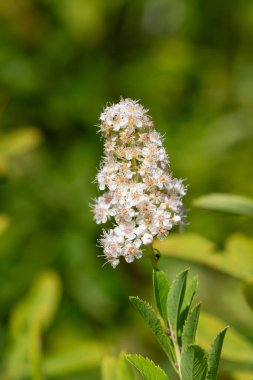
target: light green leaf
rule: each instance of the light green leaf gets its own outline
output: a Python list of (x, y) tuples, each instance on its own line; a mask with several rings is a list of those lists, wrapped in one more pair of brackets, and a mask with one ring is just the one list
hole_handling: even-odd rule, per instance
[(25, 329), (32, 329), (32, 326), (37, 326), (39, 330), (43, 330), (49, 326), (53, 318), (58, 307), (61, 291), (61, 285), (59, 277), (55, 272), (49, 270), (40, 274), (35, 280), (27, 297), (18, 304), (12, 314), (11, 319), (11, 328), (14, 335)]
[(195, 343), (195, 337), (198, 323), (201, 305), (202, 304), (198, 304), (189, 313), (184, 325), (182, 335), (182, 350), (186, 349), (187, 345), (191, 345)]
[(187, 233), (182, 234), (176, 234), (178, 233), (171, 234), (169, 238), (162, 240), (154, 240), (154, 247), (159, 250), (162, 254), (166, 255), (166, 254), (182, 258), (188, 259), (195, 256), (197, 253), (199, 258), (204, 257), (211, 253), (215, 252), (215, 248), (216, 248), (215, 244), (206, 238), (198, 234), (194, 233)]
[(200, 197), (194, 200), (193, 205), (197, 207), (213, 210), (226, 212), (253, 217), (253, 200), (249, 198), (241, 196), (229, 194), (219, 193), (212, 193), (207, 195)]
[(245, 298), (248, 304), (251, 308), (253, 311), (253, 279), (251, 279), (244, 281), (242, 284), (242, 291)]
[(227, 327), (219, 333), (215, 339), (211, 347), (211, 349), (208, 356), (208, 371), (207, 375), (206, 380), (216, 380), (217, 378), (219, 364), (220, 358), (223, 342), (227, 329)]
[(118, 360), (118, 379), (121, 380), (134, 380), (133, 372), (132, 371), (128, 363), (127, 362), (125, 353), (122, 352)]
[(0, 217), (0, 237), (3, 234), (8, 227), (10, 223), (10, 219), (6, 214), (2, 214), (1, 212)]
[(135, 378), (131, 369), (131, 367), (127, 361), (125, 353), (121, 353), (119, 358), (117, 358), (110, 356), (105, 356), (103, 359), (101, 364), (102, 380), (134, 380)]
[(126, 355), (127, 360), (140, 372), (144, 380), (168, 380), (168, 378), (164, 372), (160, 367), (155, 365), (150, 359), (142, 357), (143, 356), (137, 355)]
[(181, 361), (181, 370), (182, 380), (205, 380), (205, 378), (207, 371), (207, 360), (206, 355), (203, 349), (200, 347), (196, 345), (192, 345), (187, 347), (183, 352), (182, 350)]
[(0, 149), (1, 155), (6, 159), (16, 155), (23, 154), (38, 146), (42, 141), (43, 137), (41, 132), (38, 128), (32, 127), (24, 127), (13, 131), (1, 137), (0, 145)]
[(147, 323), (156, 337), (161, 346), (172, 362), (174, 357), (172, 347), (168, 337), (166, 335), (156, 314), (152, 307), (145, 301), (144, 301), (137, 297), (130, 297), (131, 302), (136, 308)]
[(43, 369), (45, 374), (49, 377), (56, 377), (69, 375), (77, 372), (83, 370), (89, 369), (100, 365), (102, 357), (107, 353), (108, 347), (104, 344), (100, 342), (96, 341), (86, 341), (82, 342), (79, 342), (71, 347), (66, 348), (65, 350), (56, 352), (51, 354), (47, 356), (43, 362)]
[(253, 239), (239, 234), (230, 235), (226, 243), (224, 252), (217, 252), (213, 243), (199, 235), (190, 233), (186, 233), (183, 235), (174, 234), (169, 237), (171, 238), (161, 241), (155, 241), (155, 247), (161, 252), (163, 256), (169, 256), (207, 266), (215, 270), (221, 271), (234, 277), (241, 279), (251, 278), (253, 273), (253, 262), (252, 258), (253, 254)]
[(231, 378), (229, 379), (234, 380), (253, 380), (252, 375), (252, 371), (248, 372), (250, 371), (245, 371), (241, 372), (233, 371), (231, 374)]
[(169, 282), (167, 277), (165, 273), (161, 271), (155, 271), (154, 269), (153, 274), (153, 285), (155, 297), (156, 304), (160, 314), (166, 323), (167, 320), (167, 300), (169, 289)]
[(111, 356), (105, 356), (102, 361), (101, 366), (102, 380), (118, 380), (118, 376), (117, 369), (118, 362), (116, 358)]
[[(222, 358), (231, 361), (239, 363), (245, 364), (246, 367), (251, 366), (253, 372), (253, 345), (243, 336), (237, 332), (234, 328), (230, 327), (228, 333), (224, 342), (222, 353)], [(208, 350), (213, 340), (213, 338), (217, 333), (217, 331), (223, 330), (226, 322), (222, 321), (216, 317), (212, 315), (207, 313), (202, 310), (199, 318), (198, 331), (198, 343), (206, 349)]]
[(35, 279), (27, 296), (18, 303), (11, 315), (10, 319), (12, 340), (10, 349), (6, 361), (6, 376), (13, 378), (21, 378), (28, 376), (36, 378), (42, 375), (42, 362), (41, 341), (43, 332), (50, 324), (58, 307), (61, 291), (61, 285), (59, 277), (55, 272), (49, 270), (44, 272)]
[(169, 325), (172, 331), (171, 330), (172, 337), (173, 335), (173, 340), (177, 341), (177, 333), (178, 329), (179, 315), (185, 293), (187, 276), (188, 272), (188, 269), (179, 274), (172, 283), (170, 289), (167, 300), (167, 312)]

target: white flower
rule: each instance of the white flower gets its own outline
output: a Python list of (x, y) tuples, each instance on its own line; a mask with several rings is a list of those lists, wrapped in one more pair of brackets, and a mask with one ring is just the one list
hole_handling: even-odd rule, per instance
[(182, 219), (180, 215), (176, 215), (176, 213), (173, 217), (174, 224), (175, 223), (179, 223), (181, 220)]
[(136, 225), (134, 221), (118, 225), (114, 230), (116, 235), (123, 238), (130, 240), (134, 240), (136, 237), (136, 233), (135, 228), (136, 230)]
[(125, 258), (126, 262), (131, 263), (136, 258), (138, 259), (142, 257), (142, 252), (140, 248), (142, 243), (140, 239), (136, 239), (135, 241), (127, 241), (125, 245), (123, 250), (123, 254)]
[(116, 223), (120, 224), (121, 223), (127, 222), (131, 222), (132, 219), (136, 216), (136, 212), (134, 209), (134, 208), (123, 206), (118, 206), (115, 215), (115, 219)]
[(153, 239), (153, 235), (146, 233), (145, 233), (142, 238), (142, 241), (144, 245), (148, 245), (148, 244), (152, 243)]
[(99, 199), (96, 204), (95, 204), (93, 208), (94, 212), (94, 217), (96, 221), (97, 224), (105, 223), (107, 222), (108, 214), (108, 207), (106, 207), (101, 201), (99, 204)]
[(169, 170), (169, 158), (163, 146), (163, 139), (153, 127), (153, 123), (146, 110), (136, 101), (129, 99), (121, 99), (119, 103), (106, 107), (100, 117), (100, 130), (105, 139), (104, 150), (104, 156), (100, 170), (96, 177), (99, 189), (106, 192), (97, 199), (93, 207), (94, 218), (98, 224), (112, 220), (114, 227), (105, 232), (100, 240), (106, 260), (115, 268), (120, 263), (120, 257), (124, 257), (128, 263), (142, 257), (145, 246), (151, 244), (154, 238), (163, 239), (175, 225), (184, 223), (184, 212), (182, 198), (186, 192), (183, 181), (173, 178)]

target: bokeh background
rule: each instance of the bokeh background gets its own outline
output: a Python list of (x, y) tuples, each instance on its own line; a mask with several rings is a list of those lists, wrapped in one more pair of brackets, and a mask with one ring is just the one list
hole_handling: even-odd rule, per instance
[[(165, 359), (152, 336), (128, 301), (128, 295), (138, 295), (151, 301), (151, 265), (144, 261), (121, 265), (115, 270), (107, 266), (102, 268), (103, 260), (96, 242), (101, 230), (92, 219), (89, 204), (98, 193), (94, 180), (102, 151), (102, 141), (97, 133), (98, 115), (108, 102), (117, 102), (121, 96), (140, 100), (152, 116), (159, 132), (166, 135), (166, 147), (171, 159), (171, 167), (176, 177), (187, 178), (189, 189), (185, 202), (189, 212), (186, 234), (195, 234), (211, 241), (222, 251), (229, 236), (235, 233), (252, 238), (252, 222), (249, 218), (198, 209), (191, 205), (196, 197), (212, 192), (221, 192), (251, 196), (253, 191), (253, 4), (251, 0), (234, 1), (172, 0), (0, 0), (0, 325), (0, 379), (39, 379), (41, 368), (49, 379), (100, 379), (100, 362), (105, 354), (117, 355), (122, 350), (147, 354), (166, 368)], [(180, 269), (190, 265), (200, 277), (200, 297), (204, 303), (203, 307), (234, 327), (249, 343), (253, 344), (252, 312), (241, 294), (239, 280), (210, 268), (169, 257), (161, 260), (161, 267), (172, 277)], [(240, 368), (226, 366), (222, 379), (250, 379)], [(252, 276), (253, 244), (250, 238), (251, 262)], [(232, 367), (241, 375), (233, 375), (229, 372)], [(252, 363), (243, 369), (253, 372)]]

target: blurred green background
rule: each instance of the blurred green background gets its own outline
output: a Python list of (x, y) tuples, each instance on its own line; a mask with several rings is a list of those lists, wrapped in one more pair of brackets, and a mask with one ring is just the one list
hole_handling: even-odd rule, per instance
[[(94, 179), (102, 151), (102, 142), (96, 131), (99, 114), (108, 102), (117, 102), (121, 96), (140, 100), (153, 118), (159, 132), (166, 135), (166, 147), (170, 156), (172, 169), (176, 177), (188, 178), (189, 190), (185, 202), (189, 212), (189, 224), (186, 229), (187, 233), (200, 235), (213, 241), (219, 250), (223, 250), (226, 239), (235, 232), (252, 237), (252, 219), (193, 208), (192, 200), (211, 191), (253, 196), (253, 4), (251, 0), (234, 1), (172, 0), (0, 0), (0, 352), (0, 379), (39, 379), (41, 368), (49, 379), (100, 379), (99, 361), (106, 354), (117, 355), (122, 349), (148, 355), (162, 365), (165, 360), (154, 339), (128, 301), (128, 295), (138, 295), (151, 300), (151, 266), (145, 261), (120, 265), (115, 271), (107, 265), (102, 269), (103, 260), (96, 242), (102, 228), (94, 223), (89, 207), (92, 198), (98, 195)], [(201, 265), (192, 264), (192, 272), (200, 275), (200, 296), (204, 303), (203, 307), (236, 328), (253, 345), (252, 312), (242, 297), (239, 280)], [(190, 265), (173, 257), (161, 260), (161, 266), (171, 277), (180, 269)], [(248, 264), (253, 271), (253, 243), (250, 239), (251, 260)], [(242, 375), (227, 375), (223, 379), (247, 379)]]

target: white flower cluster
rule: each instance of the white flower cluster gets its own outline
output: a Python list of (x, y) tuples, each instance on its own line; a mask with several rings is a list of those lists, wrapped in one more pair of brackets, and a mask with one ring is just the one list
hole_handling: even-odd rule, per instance
[(174, 225), (183, 224), (183, 210), (182, 197), (186, 194), (186, 189), (181, 180), (174, 178), (168, 170), (169, 160), (166, 152), (162, 144), (162, 139), (159, 133), (154, 129), (153, 124), (145, 109), (136, 101), (129, 99), (122, 99), (119, 103), (106, 108), (100, 117), (101, 124), (100, 129), (105, 139), (104, 150), (104, 158), (99, 172), (96, 177), (100, 190), (106, 191), (98, 198), (93, 206), (94, 218), (98, 224), (105, 223), (109, 220), (114, 221), (114, 228), (105, 231), (100, 241), (107, 261), (115, 268), (119, 263), (121, 255), (129, 263), (142, 257), (144, 246), (152, 243), (154, 237), (161, 239), (167, 236)]

